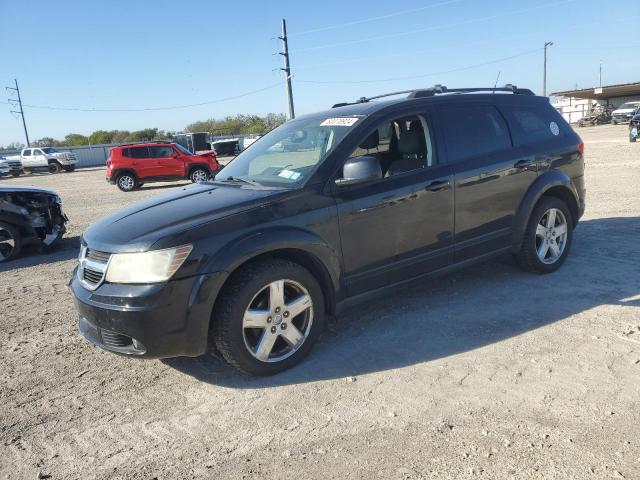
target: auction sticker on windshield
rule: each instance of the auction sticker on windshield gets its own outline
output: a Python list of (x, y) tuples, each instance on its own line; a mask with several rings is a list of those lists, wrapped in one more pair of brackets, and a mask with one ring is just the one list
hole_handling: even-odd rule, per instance
[(354, 117), (335, 117), (333, 118), (329, 118), (324, 120), (319, 126), (344, 126), (349, 127), (354, 125), (360, 118)]

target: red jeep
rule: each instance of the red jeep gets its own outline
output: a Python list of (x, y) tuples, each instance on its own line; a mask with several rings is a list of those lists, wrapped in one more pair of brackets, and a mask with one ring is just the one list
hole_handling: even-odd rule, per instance
[(132, 191), (148, 182), (181, 180), (188, 179), (195, 183), (206, 181), (221, 168), (213, 152), (194, 155), (179, 144), (168, 142), (155, 142), (151, 143), (129, 144), (112, 148), (106, 162), (106, 178), (111, 184), (115, 184), (123, 191), (127, 192)]

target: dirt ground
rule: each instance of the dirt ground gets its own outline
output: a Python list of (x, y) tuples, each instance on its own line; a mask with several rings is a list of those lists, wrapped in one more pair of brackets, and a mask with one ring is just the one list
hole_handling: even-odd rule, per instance
[(539, 479), (640, 479), (640, 144), (629, 144), (625, 127), (602, 126), (577, 130), (586, 142), (587, 211), (576, 231), (573, 249), (564, 267), (550, 276), (526, 275), (505, 258), (384, 295), (341, 316), (335, 333), (326, 333), (309, 358), (295, 369), (267, 380), (246, 378), (214, 358), (145, 361), (122, 358), (89, 345), (77, 332), (75, 309), (66, 286), (75, 265), (80, 233), (97, 218), (136, 200), (166, 192), (173, 185), (153, 185), (128, 195), (105, 183), (102, 169), (55, 175), (31, 175), (0, 182), (48, 187), (60, 193), (71, 224), (67, 237), (55, 251), (42, 255), (28, 253), (15, 262), (0, 265), (0, 479), (141, 479), (228, 478)]

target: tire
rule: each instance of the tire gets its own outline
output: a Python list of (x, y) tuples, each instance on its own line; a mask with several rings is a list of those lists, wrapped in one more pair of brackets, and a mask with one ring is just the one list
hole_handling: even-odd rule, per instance
[(60, 173), (62, 171), (62, 167), (59, 163), (54, 161), (54, 162), (49, 163), (48, 167), (49, 173), (54, 174)]
[(206, 181), (211, 177), (210, 173), (206, 168), (196, 167), (190, 172), (189, 177), (192, 183), (201, 183)]
[(119, 189), (124, 192), (130, 192), (136, 189), (137, 180), (133, 174), (126, 172), (119, 174), (117, 178), (116, 183)]
[(32, 173), (32, 169), (30, 168), (23, 168), (23, 172), (26, 174), (30, 174)]
[(619, 123), (614, 120), (612, 120), (611, 123), (613, 125), (619, 125), (617, 124)]
[(63, 167), (66, 172), (73, 172), (75, 169), (75, 165), (68, 165)]
[[(257, 376), (272, 375), (293, 367), (308, 354), (322, 331), (325, 319), (323, 292), (318, 282), (312, 274), (299, 264), (283, 259), (268, 259), (245, 265), (233, 274), (224, 288), (213, 312), (211, 334), (217, 349), (227, 362), (246, 374)], [(257, 327), (248, 327), (246, 313), (250, 308), (261, 313), (250, 318)], [(296, 298), (300, 303), (298, 314), (288, 313)], [(271, 291), (278, 300), (275, 308), (270, 299)], [(278, 286), (283, 294), (279, 295), (272, 285)], [(260, 350), (260, 345), (267, 345)]]
[(12, 260), (18, 256), (22, 248), (22, 239), (20, 234), (14, 226), (0, 221), (0, 263), (3, 262)]
[[(546, 274), (556, 271), (564, 263), (572, 245), (573, 233), (573, 221), (571, 212), (565, 202), (555, 197), (543, 197), (537, 204), (532, 213), (525, 232), (521, 249), (516, 255), (516, 259), (522, 268), (527, 271)], [(549, 215), (552, 211), (555, 218), (554, 227), (550, 230), (548, 226)], [(566, 226), (562, 234), (562, 225)]]
[(631, 143), (635, 143), (637, 140), (637, 138), (632, 136), (632, 135), (629, 136), (629, 140)]
[(18, 177), (20, 176), (20, 172), (15, 172), (11, 174), (13, 177)]

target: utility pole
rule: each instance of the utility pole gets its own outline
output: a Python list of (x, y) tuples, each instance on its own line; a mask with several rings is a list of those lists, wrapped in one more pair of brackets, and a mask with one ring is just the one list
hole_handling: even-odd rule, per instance
[(544, 47), (544, 59), (543, 80), (543, 96), (547, 96), (547, 49), (548, 47), (553, 45), (553, 42), (549, 41), (550, 42), (545, 42)]
[(280, 68), (285, 72), (288, 109), (288, 118), (291, 119), (295, 118), (292, 90), (290, 63), (288, 48), (288, 40), (286, 30), (286, 22), (283, 18), (281, 23), (282, 29), (282, 36), (278, 37), (282, 42), (282, 47), (283, 51), (278, 53), (284, 57), (284, 68)]
[[(18, 99), (18, 103), (20, 110), (18, 111), (11, 111), (11, 113), (20, 115), (22, 119), (26, 141), (27, 147), (30, 147), (30, 143), (28, 135), (26, 123), (22, 105), (21, 100), (17, 79), (14, 79), (15, 87), (6, 87), (6, 90), (11, 91), (16, 91)], [(16, 100), (9, 99), (10, 104), (14, 104)]]
[(602, 62), (600, 62), (599, 67), (599, 87), (602, 87)]

